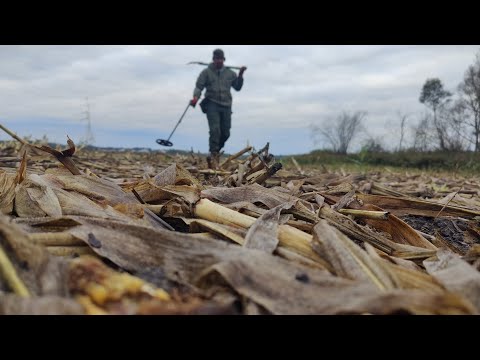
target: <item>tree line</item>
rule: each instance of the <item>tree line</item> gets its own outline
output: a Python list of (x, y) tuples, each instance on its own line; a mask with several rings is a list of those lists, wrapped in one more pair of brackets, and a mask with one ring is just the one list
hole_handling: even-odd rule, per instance
[[(461, 151), (469, 151), (480, 152), (480, 52), (476, 54), (474, 63), (468, 66), (461, 81), (454, 92), (447, 91), (440, 78), (428, 78), (420, 90), (419, 102), (425, 105), (427, 110), (421, 117), (417, 124), (411, 125), (410, 130), (411, 134), (410, 143), (406, 144), (407, 123), (412, 114), (398, 113), (398, 131), (399, 141), (393, 150), (396, 151), (413, 150), (421, 152), (435, 150), (456, 152)], [(329, 121), (319, 125), (312, 124), (310, 127), (313, 140), (317, 144), (321, 142), (328, 144), (329, 148), (338, 154), (346, 154), (354, 139), (360, 134), (365, 132), (364, 122), (368, 114), (364, 111), (358, 111), (351, 113), (343, 111), (334, 121)], [(367, 135), (367, 139), (363, 145), (363, 150), (372, 151), (385, 151), (380, 140)]]

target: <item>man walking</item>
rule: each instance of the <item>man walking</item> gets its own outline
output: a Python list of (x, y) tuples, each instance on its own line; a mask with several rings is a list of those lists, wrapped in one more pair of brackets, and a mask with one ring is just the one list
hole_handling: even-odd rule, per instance
[(232, 100), (231, 87), (240, 92), (244, 82), (243, 75), (246, 69), (246, 66), (241, 67), (238, 75), (232, 70), (224, 66), (225, 56), (223, 50), (217, 48), (213, 53), (213, 62), (209, 64), (207, 68), (203, 70), (197, 78), (196, 85), (190, 105), (195, 107), (204, 89), (206, 88), (205, 98), (200, 105), (208, 120), (209, 126), (209, 147), (210, 155), (207, 159), (209, 163), (209, 167), (214, 169), (218, 168), (219, 162), (219, 152), (224, 146), (230, 135), (232, 107)]

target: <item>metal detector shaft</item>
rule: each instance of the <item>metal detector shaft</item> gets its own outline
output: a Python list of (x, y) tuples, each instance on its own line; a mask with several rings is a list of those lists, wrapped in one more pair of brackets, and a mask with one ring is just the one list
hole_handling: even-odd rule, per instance
[(167, 141), (169, 141), (176, 129), (179, 125), (181, 122), (187, 111), (191, 105), (190, 106), (190, 101), (187, 106), (187, 107), (179, 120), (176, 125), (172, 132), (168, 138)]
[(158, 139), (155, 141), (160, 145), (170, 147), (174, 145), (170, 142), (170, 139), (185, 115), (191, 105), (190, 101), (189, 103), (187, 106), (187, 107), (177, 123), (175, 127), (168, 138), (168, 140)]

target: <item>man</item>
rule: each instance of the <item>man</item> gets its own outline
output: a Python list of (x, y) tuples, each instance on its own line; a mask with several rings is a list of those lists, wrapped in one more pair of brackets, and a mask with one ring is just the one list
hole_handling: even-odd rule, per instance
[(225, 143), (230, 136), (232, 105), (232, 95), (230, 89), (232, 86), (236, 91), (240, 91), (243, 85), (243, 74), (247, 68), (243, 66), (240, 68), (238, 76), (235, 72), (228, 68), (224, 67), (225, 56), (223, 50), (217, 48), (213, 53), (213, 62), (209, 64), (207, 68), (202, 71), (198, 77), (194, 91), (193, 98), (190, 103), (191, 106), (195, 107), (204, 89), (206, 88), (205, 99), (201, 102), (202, 111), (206, 114), (209, 125), (209, 147), (210, 155), (207, 159), (209, 163), (209, 167), (216, 169), (219, 163), (219, 152), (224, 147)]

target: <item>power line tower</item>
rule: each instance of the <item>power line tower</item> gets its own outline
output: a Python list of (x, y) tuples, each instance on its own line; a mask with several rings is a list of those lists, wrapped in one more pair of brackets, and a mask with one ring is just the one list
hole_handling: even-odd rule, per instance
[(89, 102), (88, 101), (88, 97), (86, 97), (86, 104), (87, 110), (81, 113), (85, 114), (85, 118), (80, 119), (83, 120), (81, 121), (86, 120), (87, 122), (87, 129), (86, 133), (85, 138), (81, 140), (81, 144), (86, 145), (84, 146), (92, 145), (95, 141), (93, 133), (91, 127), (90, 106)]

